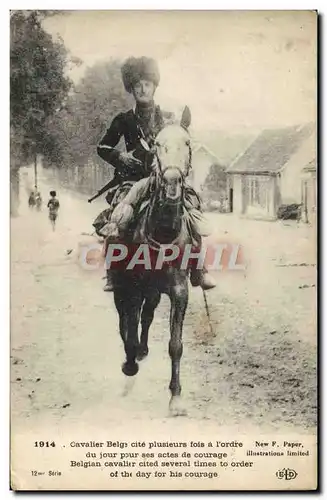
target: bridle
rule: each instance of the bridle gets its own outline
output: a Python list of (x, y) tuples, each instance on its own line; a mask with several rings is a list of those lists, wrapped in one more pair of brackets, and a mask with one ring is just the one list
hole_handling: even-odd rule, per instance
[[(178, 209), (178, 206), (182, 206), (184, 202), (184, 198), (186, 179), (192, 168), (192, 153), (191, 144), (188, 144), (188, 158), (186, 166), (186, 170), (174, 165), (163, 166), (158, 153), (158, 148), (155, 144), (151, 149), (144, 138), (141, 142), (146, 149), (153, 154), (156, 161), (156, 166), (152, 169), (152, 173), (150, 175), (150, 199), (148, 209), (148, 215), (150, 215), (152, 211), (158, 203), (158, 196), (162, 189), (164, 181), (164, 176), (167, 170), (174, 169), (179, 172), (181, 180), (181, 195), (176, 200), (170, 199), (169, 202), (163, 200), (163, 204), (169, 204), (170, 207)], [(160, 243), (153, 238), (149, 226), (149, 219), (150, 217), (146, 217), (145, 230), (145, 234), (147, 241), (151, 248), (158, 250), (160, 247)], [(171, 244), (179, 241), (180, 235), (179, 233)]]
[[(155, 142), (155, 138), (153, 138), (154, 146), (150, 147), (144, 133), (142, 128), (138, 123), (138, 130), (141, 136), (140, 141), (142, 146), (146, 151), (154, 153), (154, 157), (157, 162), (159, 174), (162, 176), (167, 169), (172, 168), (178, 169), (180, 173), (182, 180), (183, 184), (192, 169), (192, 150), (190, 142), (188, 145), (188, 159), (186, 168), (186, 172), (182, 171), (182, 169), (178, 167), (174, 166), (168, 166), (163, 168), (163, 167), (158, 154), (158, 148)], [(188, 130), (184, 127), (182, 127), (185, 131), (189, 134)]]
[(156, 182), (154, 183), (154, 187), (161, 186), (163, 181), (164, 175), (167, 171), (167, 170), (174, 169), (178, 171), (180, 175), (182, 187), (183, 191), (186, 181), (186, 179), (192, 169), (192, 149), (190, 144), (188, 144), (188, 159), (185, 170), (177, 166), (173, 165), (163, 166), (158, 153), (158, 148), (155, 144), (150, 150), (154, 155), (154, 158), (156, 161), (157, 168), (153, 168), (152, 173), (156, 179)]

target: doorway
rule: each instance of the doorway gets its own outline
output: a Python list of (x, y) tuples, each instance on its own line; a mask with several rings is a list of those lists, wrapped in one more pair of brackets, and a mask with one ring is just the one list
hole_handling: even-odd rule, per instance
[(229, 208), (230, 212), (233, 212), (233, 188), (230, 188), (229, 193)]

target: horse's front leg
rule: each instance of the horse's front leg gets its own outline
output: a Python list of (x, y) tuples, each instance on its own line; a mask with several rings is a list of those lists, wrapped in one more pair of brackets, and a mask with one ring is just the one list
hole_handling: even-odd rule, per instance
[(148, 337), (149, 329), (152, 323), (154, 315), (154, 312), (160, 301), (160, 294), (157, 290), (153, 290), (150, 296), (150, 293), (145, 301), (142, 309), (141, 318), (141, 328), (140, 345), (139, 345), (137, 358), (139, 361), (143, 359), (147, 356), (149, 351), (148, 346)]
[(119, 332), (123, 342), (124, 346), (127, 339), (128, 328), (127, 305), (126, 297), (126, 293), (124, 293), (124, 289), (121, 287), (114, 287), (114, 300), (117, 311), (119, 315)]
[(142, 304), (142, 297), (140, 292), (136, 291), (134, 296), (129, 298), (126, 302), (126, 310), (127, 332), (127, 337), (124, 343), (125, 350), (126, 356), (126, 360), (123, 364), (122, 369), (123, 373), (128, 376), (133, 376), (137, 374), (139, 368), (136, 359), (138, 351), (139, 344), (138, 335), (138, 329), (140, 317), (140, 313)]
[(183, 350), (182, 337), (182, 331), (184, 318), (188, 303), (188, 289), (187, 278), (181, 282), (173, 286), (170, 291), (171, 308), (170, 319), (170, 331), (171, 335), (169, 345), (169, 353), (172, 365), (171, 379), (169, 387), (171, 392), (170, 408), (172, 415), (176, 416), (181, 415), (185, 415), (186, 411), (181, 406), (181, 401), (180, 397), (181, 393), (180, 374), (180, 362)]

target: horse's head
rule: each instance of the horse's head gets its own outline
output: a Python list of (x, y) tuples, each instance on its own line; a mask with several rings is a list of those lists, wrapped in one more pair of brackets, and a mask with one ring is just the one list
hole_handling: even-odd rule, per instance
[(191, 143), (188, 128), (190, 124), (190, 113), (188, 108), (185, 108), (180, 123), (167, 125), (160, 131), (155, 140), (155, 160), (156, 164), (155, 173), (155, 190), (151, 213), (151, 220), (156, 223), (156, 228), (152, 230), (161, 235), (165, 234), (164, 241), (169, 241), (170, 236), (178, 234), (182, 225), (181, 218), (183, 211), (183, 197), (185, 181), (191, 167)]
[(188, 129), (191, 119), (189, 109), (185, 107), (180, 124), (169, 124), (160, 131), (155, 140), (155, 156), (157, 164), (157, 170), (159, 174), (161, 182), (162, 194), (167, 201), (179, 200), (182, 196), (182, 189), (184, 181), (188, 174), (191, 167), (191, 143)]

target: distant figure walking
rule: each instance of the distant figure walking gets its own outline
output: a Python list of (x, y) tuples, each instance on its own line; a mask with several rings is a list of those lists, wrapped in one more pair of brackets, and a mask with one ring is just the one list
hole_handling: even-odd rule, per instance
[(35, 196), (35, 192), (33, 191), (32, 191), (29, 196), (28, 203), (28, 204), (30, 208), (34, 208), (34, 207), (36, 204)]
[(59, 201), (56, 197), (57, 196), (56, 191), (50, 191), (50, 195), (51, 197), (48, 202), (47, 206), (49, 210), (49, 219), (51, 223), (53, 230), (55, 230), (55, 226), (58, 215), (58, 211), (60, 206)]
[(42, 199), (41, 195), (39, 191), (36, 191), (35, 194), (35, 201), (37, 210), (40, 211), (41, 209), (42, 203)]
[(41, 209), (42, 203), (42, 198), (40, 192), (39, 192), (36, 187), (29, 195), (28, 204), (30, 208), (34, 208), (36, 205), (36, 207), (38, 211)]

